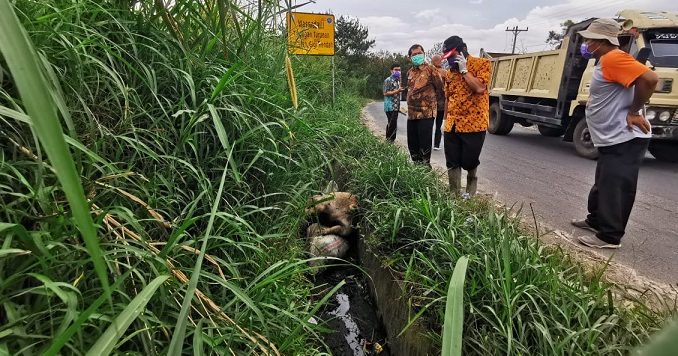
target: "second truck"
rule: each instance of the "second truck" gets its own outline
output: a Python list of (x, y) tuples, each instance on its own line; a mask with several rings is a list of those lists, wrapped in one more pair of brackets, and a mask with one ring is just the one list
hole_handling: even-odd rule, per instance
[[(525, 126), (535, 125), (543, 136), (562, 137), (566, 141), (573, 142), (577, 153), (591, 159), (597, 158), (598, 152), (591, 141), (585, 118), (585, 110), (595, 59), (585, 60), (578, 51), (584, 39), (576, 33), (587, 28), (594, 18), (569, 26), (560, 47), (553, 51), (503, 56), (493, 59), (493, 75), (490, 87), (490, 115), (489, 132), (498, 135), (507, 135), (516, 123)], [(620, 48), (650, 67), (660, 78), (654, 94), (646, 107), (646, 117), (652, 125), (652, 138), (649, 148), (650, 153), (659, 160), (678, 163), (678, 52), (678, 13), (623, 10), (616, 15), (624, 30), (619, 36)]]

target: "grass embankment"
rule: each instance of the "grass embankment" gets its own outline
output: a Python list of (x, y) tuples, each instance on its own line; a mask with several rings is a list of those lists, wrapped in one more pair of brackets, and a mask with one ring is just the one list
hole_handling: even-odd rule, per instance
[(334, 129), (336, 133), (352, 139), (339, 143), (333, 152), (346, 176), (344, 186), (361, 197), (365, 214), (361, 231), (369, 237), (369, 245), (382, 256), (384, 263), (400, 273), (406, 289), (404, 293), (407, 304), (412, 306), (412, 315), (421, 314), (431, 328), (432, 341), (439, 346), (447, 288), (456, 261), (462, 256), (470, 256), (465, 289), (464, 354), (494, 355), (499, 354), (590, 355), (627, 353), (633, 346), (644, 342), (652, 331), (659, 327), (662, 319), (640, 304), (631, 309), (614, 305), (610, 287), (601, 282), (601, 275), (591, 276), (560, 252), (540, 245), (538, 241), (520, 228), (520, 222), (507, 211), (497, 210), (492, 203), (478, 199), (465, 202), (450, 199), (450, 193), (437, 177), (426, 169), (410, 165), (405, 155), (371, 135), (359, 122), (361, 104), (356, 101), (345, 114), (345, 122)]
[[(0, 188), (2, 253), (0, 257), (0, 351), (16, 354), (36, 354), (47, 350), (74, 353), (111, 348), (150, 355), (174, 352), (223, 354), (257, 352), (316, 355), (326, 350), (319, 344), (319, 327), (307, 322), (322, 298), (307, 280), (302, 242), (296, 237), (307, 197), (317, 192), (331, 178), (344, 178), (346, 189), (359, 194), (364, 211), (363, 230), (391, 266), (402, 274), (414, 312), (424, 310), (435, 343), (443, 317), (444, 298), (455, 261), (462, 255), (470, 256), (466, 287), (465, 353), (470, 354), (585, 354), (618, 353), (645, 339), (654, 319), (610, 305), (604, 285), (587, 279), (577, 268), (562, 264), (562, 256), (541, 249), (534, 240), (522, 235), (514, 221), (483, 204), (454, 202), (432, 174), (409, 164), (405, 156), (372, 136), (358, 121), (361, 102), (347, 85), (335, 108), (329, 107), (329, 60), (316, 58), (295, 59), (295, 68), (302, 101), (300, 111), (292, 111), (284, 73), (284, 39), (267, 29), (278, 5), (238, 7), (226, 1), (176, 1), (170, 12), (149, 3), (131, 10), (126, 2), (79, 1), (17, 2), (16, 11), (40, 55), (34, 56), (45, 68), (79, 180), (67, 180), (54, 168), (57, 158), (38, 146), (45, 132), (32, 132), (34, 121), (22, 113), (32, 94), (18, 91), (4, 61), (0, 102)], [(65, 194), (64, 185), (82, 184), (94, 223), (99, 246), (83, 244), (80, 233), (85, 222), (74, 219), (72, 197)], [(106, 295), (106, 282), (92, 267), (100, 254), (112, 292)], [(130, 327), (116, 332), (113, 319)], [(344, 177), (333, 177), (333, 167), (339, 167)]]

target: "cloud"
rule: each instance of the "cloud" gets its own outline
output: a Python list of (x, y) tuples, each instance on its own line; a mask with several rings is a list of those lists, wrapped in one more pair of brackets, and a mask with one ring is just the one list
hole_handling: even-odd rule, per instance
[[(435, 8), (415, 12), (406, 17), (360, 17), (361, 23), (368, 26), (371, 37), (376, 40), (375, 49), (404, 53), (411, 44), (420, 43), (426, 49), (452, 35), (457, 35), (463, 38), (467, 44), (471, 53), (477, 54), (481, 48), (493, 52), (510, 52), (513, 35), (505, 30), (514, 26), (530, 29), (526, 32), (522, 32), (518, 35), (516, 47), (518, 51), (524, 50), (530, 52), (549, 49), (545, 41), (550, 30), (560, 31), (562, 22), (569, 19), (577, 21), (592, 17), (614, 17), (617, 11), (630, 6), (650, 11), (662, 10), (669, 11), (678, 11), (678, 4), (673, 0), (600, 0), (596, 1), (586, 0), (570, 0), (560, 4), (549, 6), (536, 6), (520, 18), (509, 18), (492, 26), (485, 28), (455, 23), (454, 18), (465, 18), (482, 15), (478, 6), (451, 14), (447, 14)], [(479, 3), (483, 0), (469, 0), (469, 3)], [(483, 7), (488, 6), (486, 2)]]
[(370, 37), (375, 37), (378, 42), (383, 38), (385, 38), (394, 34), (405, 33), (411, 26), (399, 18), (388, 16), (368, 16), (359, 18), (360, 24), (368, 27)]
[(483, 0), (470, 0), (469, 3), (475, 5), (479, 5), (483, 3)]
[(425, 10), (415, 13), (414, 17), (418, 19), (422, 19), (424, 20), (434, 18), (439, 16), (437, 15), (441, 12), (439, 8), (434, 8), (436, 9), (429, 9)]

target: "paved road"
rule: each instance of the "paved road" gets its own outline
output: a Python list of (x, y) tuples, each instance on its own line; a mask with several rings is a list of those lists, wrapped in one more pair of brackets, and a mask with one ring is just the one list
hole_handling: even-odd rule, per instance
[[(572, 144), (563, 142), (558, 138), (542, 137), (536, 130), (516, 125), (508, 136), (497, 136), (488, 134), (480, 160), (479, 175), (479, 190), (488, 193), (496, 193), (499, 200), (507, 205), (524, 204), (528, 211), (531, 202), (540, 220), (551, 227), (571, 234), (583, 234), (587, 232), (574, 229), (569, 223), (572, 218), (585, 218), (587, 196), (594, 178), (595, 162), (576, 155)], [(622, 248), (614, 252), (613, 260), (635, 269), (640, 275), (674, 285), (678, 284), (678, 165), (659, 162), (648, 154), (641, 169), (637, 197)], [(385, 128), (386, 118), (383, 112), (383, 102), (368, 104), (366, 110), (373, 122)], [(406, 146), (406, 117), (400, 114), (398, 125), (397, 142)], [(444, 152), (433, 151), (432, 162), (435, 166), (444, 167)], [(613, 252), (604, 251), (609, 257)]]

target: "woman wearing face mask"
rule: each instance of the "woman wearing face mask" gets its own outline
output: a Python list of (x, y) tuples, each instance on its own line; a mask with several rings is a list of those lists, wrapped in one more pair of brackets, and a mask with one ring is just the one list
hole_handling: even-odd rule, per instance
[(424, 49), (420, 44), (414, 44), (407, 52), (413, 66), (408, 72), (408, 91), (407, 95), (408, 115), (407, 131), (408, 147), (413, 162), (430, 166), (430, 162), (432, 143), (432, 131), (437, 110), (437, 91), (443, 90), (442, 80), (436, 68), (431, 65), (425, 63)]
[(387, 118), (386, 139), (391, 142), (395, 142), (397, 131), (397, 123), (400, 106), (400, 94), (403, 90), (401, 87), (401, 68), (399, 64), (393, 64), (391, 67), (391, 75), (385, 79), (383, 87), (384, 103), (384, 108)]

